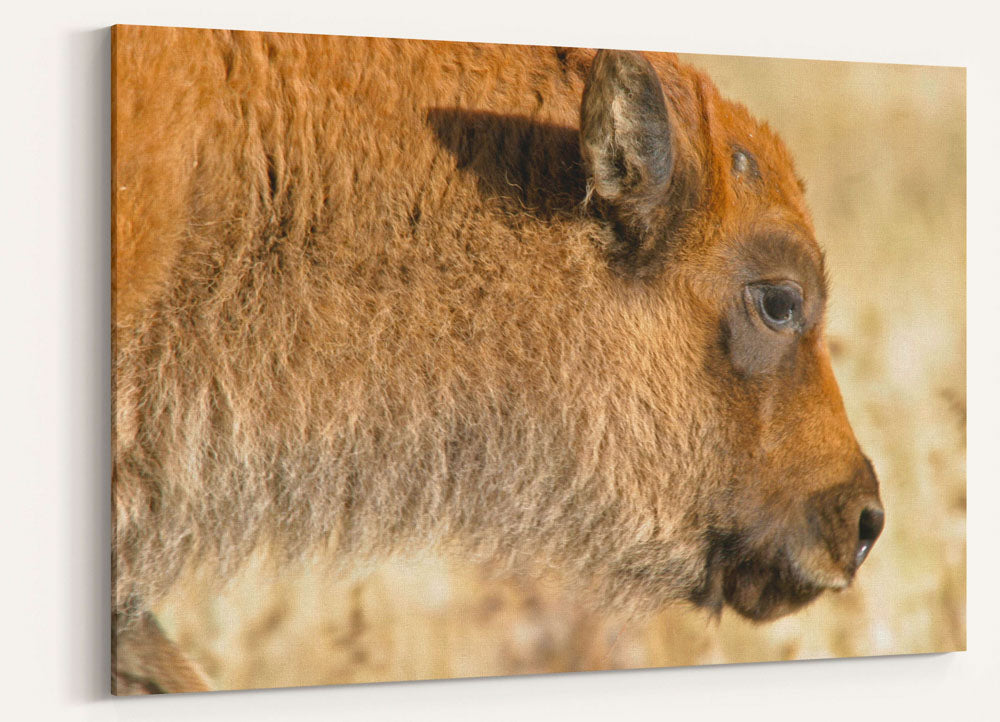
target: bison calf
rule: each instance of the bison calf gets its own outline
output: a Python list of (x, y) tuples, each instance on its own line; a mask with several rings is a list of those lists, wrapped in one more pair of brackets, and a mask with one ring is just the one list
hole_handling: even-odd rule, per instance
[(121, 27), (114, 32), (114, 607), (118, 640), (115, 676), (125, 690), (199, 688), (203, 683), (146, 612), (189, 565), (209, 562), (222, 579), (258, 548), (293, 556), (323, 548), (342, 559), (369, 558), (413, 546), (444, 545), (522, 569), (559, 566), (595, 604), (638, 612), (683, 599), (718, 613), (725, 605), (754, 620), (774, 619), (850, 582), (883, 527), (877, 480), (847, 421), (822, 334), (827, 293), (823, 261), (790, 157), (775, 133), (719, 94), (707, 77), (669, 55), (290, 35)]

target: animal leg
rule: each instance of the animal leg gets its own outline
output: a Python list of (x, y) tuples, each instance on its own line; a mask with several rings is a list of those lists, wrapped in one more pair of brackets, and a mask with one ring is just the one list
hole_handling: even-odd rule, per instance
[(152, 614), (145, 612), (138, 617), (126, 620), (120, 615), (116, 615), (113, 624), (111, 686), (114, 695), (129, 695), (208, 691), (212, 689), (198, 665), (186, 657), (174, 643), (168, 639)]

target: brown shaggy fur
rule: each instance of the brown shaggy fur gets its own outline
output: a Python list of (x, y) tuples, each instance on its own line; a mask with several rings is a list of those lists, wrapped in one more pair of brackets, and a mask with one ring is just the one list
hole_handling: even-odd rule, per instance
[[(639, 170), (611, 192), (579, 138), (580, 108), (594, 53), (582, 50), (152, 28), (117, 27), (114, 36), (114, 606), (124, 614), (150, 608), (189, 563), (217, 563), (220, 580), (261, 546), (292, 556), (327, 548), (339, 558), (371, 557), (412, 545), (455, 544), (464, 552), (522, 567), (558, 566), (603, 604), (644, 610), (681, 598), (716, 608), (725, 600), (756, 619), (782, 614), (851, 577), (859, 498), (874, 499), (875, 483), (847, 424), (822, 338), (823, 265), (791, 161), (779, 139), (738, 105), (722, 100), (708, 78), (667, 55), (650, 56), (666, 102), (672, 157), (660, 191)], [(773, 340), (741, 311), (744, 283), (793, 275), (805, 290), (808, 322), (796, 337)], [(627, 110), (634, 93), (616, 90), (612, 68), (591, 74), (592, 102)]]

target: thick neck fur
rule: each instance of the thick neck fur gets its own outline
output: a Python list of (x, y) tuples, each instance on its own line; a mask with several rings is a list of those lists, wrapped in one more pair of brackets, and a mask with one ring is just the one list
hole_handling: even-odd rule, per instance
[[(408, 546), (457, 543), (468, 552), (522, 566), (560, 565), (566, 576), (596, 579), (601, 599), (615, 605), (645, 584), (661, 602), (667, 583), (682, 597), (698, 582), (698, 540), (682, 538), (679, 512), (712, 490), (675, 481), (701, 475), (697, 420), (711, 418), (710, 409), (695, 407), (679, 370), (694, 364), (681, 312), (665, 287), (619, 278), (606, 263), (608, 228), (582, 205), (585, 192), (574, 133), (584, 64), (551, 49), (526, 49), (519, 63), (491, 48), (345, 39), (335, 46), (341, 57), (307, 52), (317, 38), (296, 38), (275, 57), (267, 40), (205, 34), (212, 48), (197, 71), (202, 116), (145, 118), (155, 133), (169, 127), (189, 154), (168, 183), (186, 221), (136, 231), (136, 254), (161, 251), (167, 272), (116, 278), (115, 385), (115, 538), (116, 608), (157, 599), (188, 563), (217, 561), (222, 579), (256, 549), (268, 545), (291, 555), (332, 547), (337, 555), (379, 556)], [(120, 168), (118, 187), (141, 186), (143, 169)], [(118, 139), (125, 158), (136, 139)]]

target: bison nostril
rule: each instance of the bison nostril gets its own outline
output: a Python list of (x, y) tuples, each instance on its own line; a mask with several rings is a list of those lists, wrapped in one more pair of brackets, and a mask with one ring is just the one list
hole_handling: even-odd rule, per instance
[(866, 508), (861, 512), (858, 529), (858, 544), (855, 559), (855, 567), (859, 567), (865, 559), (884, 527), (884, 512), (879, 505), (873, 505)]

